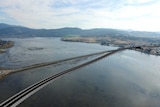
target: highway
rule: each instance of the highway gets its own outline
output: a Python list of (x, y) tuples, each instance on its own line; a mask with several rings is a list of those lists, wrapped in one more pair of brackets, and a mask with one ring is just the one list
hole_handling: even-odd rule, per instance
[(116, 53), (127, 49), (135, 48), (137, 47), (129, 47), (125, 48), (120, 48), (115, 50), (107, 51), (100, 52), (91, 54), (78, 57), (71, 58), (57, 61), (54, 62), (44, 63), (34, 65), (22, 68), (17, 70), (16, 72), (21, 71), (27, 70), (40, 67), (46, 66), (59, 63), (62, 62), (75, 59), (80, 58), (87, 57), (95, 55), (99, 55), (100, 56), (94, 59), (79, 65), (69, 69), (62, 71), (61, 72), (46, 78), (32, 85), (21, 91), (15, 95), (11, 97), (5, 101), (0, 104), (0, 107), (15, 107), (21, 103), (26, 99), (44, 87), (50, 83), (61, 77), (66, 74), (67, 74), (73, 71), (88, 65), (100, 60), (104, 58), (114, 54)]
[[(95, 55), (100, 54), (100, 56), (90, 61), (84, 63), (75, 67), (68, 69), (56, 74), (46, 78), (36, 83), (21, 91), (15, 95), (8, 99), (2, 103), (1, 102), (0, 107), (15, 107), (21, 103), (26, 99), (42, 88), (50, 83), (54, 81), (58, 78), (59, 78), (64, 75), (75, 70), (88, 65), (93, 63), (104, 58), (113, 54), (117, 52), (125, 50), (127, 48), (122, 48), (124, 49), (119, 49), (110, 51), (106, 51), (97, 53), (91, 54), (88, 56), (92, 55)], [(77, 57), (75, 58), (79, 58), (81, 57)], [(70, 60), (72, 59), (74, 58), (70, 58)], [(66, 60), (61, 60), (64, 61)], [(89, 55), (85, 55), (87, 56)], [(101, 55), (102, 54), (104, 55)]]

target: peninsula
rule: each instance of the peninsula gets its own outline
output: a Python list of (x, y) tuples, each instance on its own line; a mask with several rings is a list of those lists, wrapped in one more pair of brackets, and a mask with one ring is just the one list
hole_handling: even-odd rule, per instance
[(15, 42), (9, 41), (0, 40), (0, 54), (6, 52), (4, 51), (8, 48), (10, 48), (15, 44), (13, 43)]
[(98, 43), (102, 45), (113, 46), (124, 47), (128, 47), (147, 46), (149, 47), (133, 48), (131, 49), (144, 53), (154, 55), (160, 56), (160, 38), (150, 38), (142, 37), (144, 38), (136, 37), (131, 36), (133, 37), (121, 36), (113, 36), (115, 37), (109, 36), (105, 36), (101, 37), (65, 37), (60, 39), (63, 41), (73, 42), (77, 42), (94, 43)]

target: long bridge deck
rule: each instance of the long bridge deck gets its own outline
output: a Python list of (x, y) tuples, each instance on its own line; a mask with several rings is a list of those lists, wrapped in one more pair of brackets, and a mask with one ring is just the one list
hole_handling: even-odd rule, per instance
[[(53, 62), (44, 63), (38, 64), (33, 65), (18, 69), (10, 71), (10, 73), (22, 71), (36, 68), (50, 65), (55, 64), (66, 61), (71, 60), (72, 60), (80, 58), (87, 57), (95, 55), (99, 55), (100, 56), (94, 59), (79, 65), (75, 67), (73, 67), (69, 69), (62, 71), (61, 72), (46, 78), (32, 85), (21, 91), (15, 95), (5, 101), (0, 104), (0, 107), (15, 107), (21, 103), (26, 99), (50, 83), (61, 77), (66, 74), (71, 72), (75, 70), (83, 67), (87, 65), (91, 64), (104, 58), (111, 55), (116, 53), (127, 49), (135, 48), (137, 47), (131, 47), (127, 48), (120, 48), (116, 50), (106, 51), (90, 54), (82, 56), (71, 58), (66, 59)], [(3, 70), (2, 73), (4, 72)]]

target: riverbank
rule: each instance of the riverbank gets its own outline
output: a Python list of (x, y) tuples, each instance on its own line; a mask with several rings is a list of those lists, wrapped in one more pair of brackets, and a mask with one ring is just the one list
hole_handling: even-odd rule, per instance
[(5, 50), (14, 46), (14, 42), (10, 41), (6, 41), (0, 40), (0, 54), (3, 53), (5, 53)]
[[(125, 47), (143, 46), (158, 46), (158, 45), (160, 46), (158, 40), (156, 39), (149, 38), (145, 38), (141, 39), (136, 37), (129, 38), (123, 37), (113, 37), (115, 38), (107, 36), (105, 37), (69, 37), (61, 38), (62, 41), (71, 42), (77, 42), (92, 43), (98, 43), (102, 45), (112, 46)], [(135, 48), (131, 49), (134, 50), (144, 53), (152, 55), (155, 55), (160, 56), (160, 47), (140, 47), (142, 48)]]
[(0, 69), (0, 81), (2, 79), (7, 75), (14, 72), (14, 70), (11, 70), (7, 69), (9, 70), (5, 69)]

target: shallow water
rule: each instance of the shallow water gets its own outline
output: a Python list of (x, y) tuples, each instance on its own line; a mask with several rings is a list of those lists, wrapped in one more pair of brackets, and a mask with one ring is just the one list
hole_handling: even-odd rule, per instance
[[(160, 61), (160, 57), (151, 55), (142, 54), (142, 53), (130, 50), (127, 50), (122, 52), (115, 54), (97, 62), (75, 71), (64, 76), (58, 79), (41, 90), (22, 103), (19, 107), (38, 107), (78, 107), (117, 107), (160, 107), (160, 67), (159, 65)], [(0, 64), (7, 68), (9, 66), (14, 67), (18, 67), (33, 64), (31, 63), (46, 62), (76, 56), (82, 55), (90, 53), (113, 49), (113, 47), (102, 46), (98, 44), (94, 44), (65, 42), (60, 41), (59, 38), (26, 38), (24, 39), (13, 39), (16, 43), (15, 47), (9, 50), (6, 56), (9, 54), (10, 57), (5, 57), (3, 58), (7, 58)], [(5, 99), (26, 87), (39, 80), (60, 71), (79, 64), (94, 58), (92, 57), (80, 61), (63, 63), (61, 65), (57, 65), (30, 70), (25, 72), (21, 72), (7, 76), (6, 78), (0, 81), (0, 100), (1, 102)], [(33, 48), (31, 47), (41, 48), (41, 50), (28, 50), (28, 48)], [(2, 60), (4, 55), (1, 55)]]

